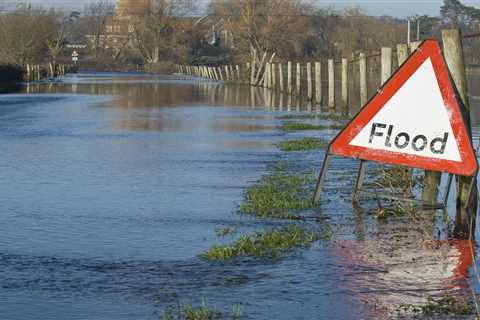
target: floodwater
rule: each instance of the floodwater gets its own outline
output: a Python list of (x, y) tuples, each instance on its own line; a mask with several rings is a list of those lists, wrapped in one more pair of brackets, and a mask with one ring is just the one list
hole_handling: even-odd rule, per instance
[[(275, 144), (283, 140), (306, 135), (331, 138), (335, 131), (285, 133), (279, 130), (279, 115), (291, 112), (316, 111), (315, 107), (284, 97), (266, 95), (263, 89), (221, 84), (178, 76), (155, 76), (136, 74), (97, 74), (79, 73), (54, 82), (23, 86), (18, 93), (0, 95), (0, 213), (0, 319), (159, 319), (165, 309), (183, 302), (199, 305), (206, 299), (209, 305), (228, 311), (239, 304), (243, 319), (380, 319), (412, 316), (396, 312), (402, 303), (423, 303), (428, 296), (439, 296), (446, 292), (467, 300), (477, 290), (470, 247), (466, 241), (446, 241), (445, 218), (452, 212), (423, 212), (415, 223), (405, 218), (393, 218), (383, 223), (370, 212), (376, 203), (366, 200), (364, 208), (351, 208), (350, 193), (359, 163), (349, 159), (334, 159), (325, 194), (327, 200), (314, 213), (322, 219), (305, 223), (312, 226), (329, 225), (335, 235), (331, 241), (321, 241), (308, 249), (297, 250), (276, 261), (241, 259), (227, 263), (209, 263), (198, 256), (212, 245), (231, 242), (240, 234), (287, 224), (282, 221), (260, 220), (240, 215), (237, 210), (246, 189), (280, 161), (287, 163), (291, 170), (318, 171), (324, 151), (281, 153)], [(238, 232), (232, 236), (218, 237), (216, 230), (233, 226)]]

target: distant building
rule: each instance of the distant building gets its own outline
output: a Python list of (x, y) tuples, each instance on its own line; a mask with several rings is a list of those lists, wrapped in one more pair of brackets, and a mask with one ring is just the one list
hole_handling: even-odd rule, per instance
[(151, 9), (153, 4), (152, 0), (117, 0), (114, 17), (106, 24), (106, 35), (104, 44), (106, 48), (119, 49), (123, 48), (128, 45), (131, 40), (131, 36), (135, 31), (139, 20), (145, 15), (147, 11)]

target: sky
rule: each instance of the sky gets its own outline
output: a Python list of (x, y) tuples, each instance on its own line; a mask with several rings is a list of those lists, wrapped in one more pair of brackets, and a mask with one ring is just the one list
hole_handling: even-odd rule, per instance
[[(355, 0), (313, 0), (311, 1), (322, 6), (331, 6), (335, 8), (340, 9), (351, 6), (358, 6), (364, 8), (368, 14), (377, 16), (382, 15), (389, 15), (399, 17), (405, 17), (415, 15), (439, 15), (439, 9), (444, 0)], [(17, 2), (30, 2), (34, 4), (40, 4), (44, 6), (55, 6), (70, 10), (83, 8), (84, 5), (93, 0), (0, 0), (0, 4), (11, 4)], [(480, 8), (480, 0), (461, 0), (462, 3)], [(195, 0), (204, 6), (209, 0)]]

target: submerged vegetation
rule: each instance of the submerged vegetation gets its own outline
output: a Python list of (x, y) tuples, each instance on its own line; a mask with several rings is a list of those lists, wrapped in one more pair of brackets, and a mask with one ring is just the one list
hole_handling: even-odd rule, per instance
[(297, 174), (288, 174), (277, 171), (263, 178), (256, 184), (248, 188), (245, 195), (245, 200), (240, 206), (241, 213), (253, 215), (264, 218), (300, 219), (297, 215), (291, 213), (292, 210), (304, 210), (313, 207), (311, 199), (312, 186), (315, 182), (313, 175)]
[(399, 306), (399, 311), (418, 313), (428, 316), (441, 315), (471, 315), (473, 311), (472, 306), (467, 303), (461, 301), (450, 295), (446, 294), (436, 301), (432, 297), (428, 297), (428, 299), (426, 303), (422, 305), (403, 304)]
[(226, 319), (239, 320), (241, 317), (240, 307), (238, 305), (234, 306), (232, 314), (227, 314), (223, 313), (216, 308), (210, 308), (205, 300), (200, 307), (194, 307), (188, 304), (182, 304), (173, 309), (166, 310), (163, 314), (162, 320), (217, 320)]
[(308, 119), (315, 120), (313, 119), (326, 120), (331, 120), (338, 121), (351, 119), (349, 115), (344, 115), (329, 113), (325, 113), (317, 114), (311, 113), (313, 114), (291, 114), (285, 115), (278, 117), (278, 119), (283, 120), (297, 120)]
[(303, 123), (288, 121), (284, 121), (281, 126), (280, 129), (284, 131), (289, 131), (310, 130), (334, 130), (341, 129), (345, 126), (342, 124), (336, 124), (320, 125), (316, 125), (307, 123)]
[(205, 259), (213, 261), (224, 261), (244, 256), (248, 256), (268, 258), (276, 258), (283, 253), (294, 248), (301, 247), (310, 247), (313, 242), (323, 239), (327, 239), (330, 235), (328, 231), (323, 231), (309, 230), (297, 225), (289, 225), (288, 227), (276, 230), (268, 230), (263, 232), (259, 232), (252, 235), (242, 235), (233, 245), (220, 245), (212, 247), (202, 255)]
[(281, 151), (298, 151), (318, 149), (323, 149), (327, 147), (329, 143), (327, 141), (317, 138), (308, 137), (298, 140), (292, 140), (284, 141), (280, 142), (279, 147)]
[(406, 167), (398, 166), (388, 167), (382, 166), (378, 172), (378, 176), (374, 182), (374, 184), (384, 189), (387, 189), (391, 191), (400, 191), (404, 193), (412, 193), (415, 187), (421, 182), (418, 178), (414, 177), (412, 169)]

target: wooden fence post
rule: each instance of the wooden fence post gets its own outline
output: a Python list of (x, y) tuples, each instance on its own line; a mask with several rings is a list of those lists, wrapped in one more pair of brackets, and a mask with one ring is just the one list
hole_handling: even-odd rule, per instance
[(272, 79), (271, 64), (269, 61), (266, 66), (266, 73), (267, 79), (265, 88), (266, 87), (270, 89), (272, 84)]
[[(471, 138), (470, 108), (468, 96), (468, 92), (467, 81), (463, 50), (460, 31), (459, 29), (448, 29), (442, 31), (443, 48), (444, 54), (450, 73), (463, 103), (465, 107), (462, 113), (468, 131)], [(472, 177), (457, 176), (457, 211), (454, 231), (454, 235), (459, 238), (474, 238), (477, 209), (478, 190), (475, 184), (472, 199), (467, 209), (464, 209), (467, 201), (468, 190)], [(436, 184), (436, 177), (432, 178)]]
[(278, 79), (279, 84), (279, 88), (282, 93), (284, 91), (284, 87), (283, 70), (283, 65), (284, 64), (280, 63), (278, 65), (279, 77), (279, 81)]
[(49, 66), (50, 76), (51, 78), (55, 77), (55, 71), (54, 66), (50, 61)]
[(276, 83), (276, 64), (272, 63), (270, 66), (271, 78), (271, 87), (272, 89), (276, 89), (277, 84)]
[(229, 65), (230, 75), (230, 81), (234, 81), (235, 79), (235, 73), (232, 65)]
[(315, 80), (316, 100), (316, 104), (321, 106), (322, 102), (322, 88), (321, 69), (321, 63), (319, 62), (315, 62)]
[(301, 64), (297, 62), (296, 65), (296, 93), (300, 98), (301, 92)]
[(408, 56), (408, 48), (407, 44), (397, 44), (397, 52), (398, 66), (400, 66), (407, 60)]
[(342, 60), (342, 77), (341, 82), (342, 80), (341, 94), (343, 113), (344, 114), (348, 114), (349, 110), (349, 105), (348, 107), (349, 102), (348, 91), (348, 61), (345, 57)]
[(256, 67), (256, 62), (254, 57), (254, 60), (252, 60), (250, 72), (250, 83), (252, 86), (255, 85), (255, 81)]
[(334, 60), (332, 59), (328, 59), (328, 105), (329, 109), (334, 109), (335, 107), (335, 86), (334, 65)]
[(381, 50), (381, 85), (383, 85), (390, 77), (392, 73), (392, 49), (389, 47), (382, 47)]
[(306, 66), (307, 68), (307, 99), (311, 101), (313, 98), (313, 92), (312, 75), (312, 71), (311, 64), (309, 61)]
[(415, 42), (411, 42), (410, 45), (410, 51), (413, 52), (416, 50), (421, 43), (423, 41), (413, 41)]
[(222, 72), (221, 67), (218, 67), (218, 71), (219, 75), (221, 81), (224, 81), (224, 78)]
[(287, 66), (287, 79), (288, 93), (290, 96), (293, 92), (292, 83), (292, 62), (290, 61), (288, 61)]
[(26, 65), (27, 81), (31, 81), (31, 74), (30, 65), (28, 64)]
[(367, 61), (365, 53), (360, 53), (359, 56), (359, 64), (360, 86), (360, 102), (362, 108), (367, 102), (368, 98), (367, 74)]

